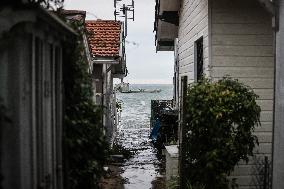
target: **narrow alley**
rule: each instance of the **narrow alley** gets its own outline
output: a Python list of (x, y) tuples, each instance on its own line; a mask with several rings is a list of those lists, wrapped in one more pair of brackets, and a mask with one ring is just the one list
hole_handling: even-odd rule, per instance
[(122, 168), (123, 170), (122, 176), (126, 179), (125, 189), (141, 188), (146, 189), (152, 188), (152, 187), (156, 180), (163, 179), (164, 175), (162, 168), (162, 164), (157, 157), (157, 153), (152, 144), (149, 138), (150, 134), (150, 126), (151, 104), (151, 100), (171, 99), (172, 91), (172, 85), (152, 85), (133, 85), (134, 88), (143, 88), (149, 90), (157, 89), (161, 89), (161, 93), (142, 93), (136, 94), (118, 93), (117, 99), (122, 100), (122, 111), (121, 124), (118, 130), (118, 136), (117, 141), (122, 144), (125, 148), (129, 149), (136, 154), (134, 156), (125, 162)]
[(236, 189), (284, 189), (284, 17), (284, 0), (13, 0), (0, 0), (0, 189)]

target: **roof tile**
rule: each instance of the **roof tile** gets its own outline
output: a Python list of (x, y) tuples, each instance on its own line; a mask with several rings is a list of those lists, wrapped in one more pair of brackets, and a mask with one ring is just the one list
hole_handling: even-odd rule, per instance
[(90, 49), (93, 56), (106, 57), (119, 57), (120, 44), (121, 22), (117, 21), (109, 20), (97, 20), (95, 21), (86, 21), (86, 24), (85, 24), (87, 32)]

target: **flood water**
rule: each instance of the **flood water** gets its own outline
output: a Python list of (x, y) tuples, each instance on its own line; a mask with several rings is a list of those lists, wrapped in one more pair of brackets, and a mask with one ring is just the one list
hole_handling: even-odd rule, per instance
[(150, 131), (151, 100), (159, 100), (157, 99), (167, 100), (172, 99), (172, 85), (132, 85), (131, 88), (136, 89), (148, 89), (150, 90), (159, 89), (163, 90), (159, 93), (129, 93), (125, 94), (118, 93), (117, 98), (122, 101), (122, 114), (120, 127), (118, 129), (118, 135), (117, 140), (122, 143), (123, 146), (136, 152), (132, 158), (125, 162), (122, 168), (123, 172), (122, 176), (126, 180), (125, 189), (152, 189), (152, 182), (159, 177), (161, 177), (160, 172), (160, 163), (156, 155), (155, 149), (153, 148), (149, 139)]

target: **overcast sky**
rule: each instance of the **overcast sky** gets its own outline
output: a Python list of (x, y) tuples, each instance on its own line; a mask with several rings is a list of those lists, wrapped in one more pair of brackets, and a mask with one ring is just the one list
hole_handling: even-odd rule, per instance
[[(154, 26), (154, 16), (155, 0), (135, 0), (135, 21), (128, 20), (128, 32), (127, 41), (137, 43), (140, 45), (133, 45), (132, 43), (126, 44), (127, 48), (126, 55), (127, 53), (127, 66), (129, 71), (129, 75), (125, 79), (126, 82), (133, 83), (155, 83), (159, 84), (161, 83), (172, 84), (173, 68), (174, 63), (173, 52), (160, 52), (156, 53), (154, 41), (153, 24)], [(113, 12), (114, 12), (113, 0), (65, 0), (65, 9), (70, 9), (83, 10), (87, 11), (87, 20), (93, 20), (97, 18), (102, 19), (113, 20), (114, 18)], [(123, 0), (127, 3), (130, 0)]]

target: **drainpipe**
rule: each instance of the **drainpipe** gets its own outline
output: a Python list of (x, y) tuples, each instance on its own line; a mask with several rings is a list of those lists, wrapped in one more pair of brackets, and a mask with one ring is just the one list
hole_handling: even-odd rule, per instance
[(280, 189), (284, 188), (284, 129), (284, 0), (275, 0), (276, 8), (276, 35), (275, 44), (276, 42), (275, 48), (276, 52), (275, 75), (275, 95), (274, 116), (273, 140), (273, 157), (272, 189)]

